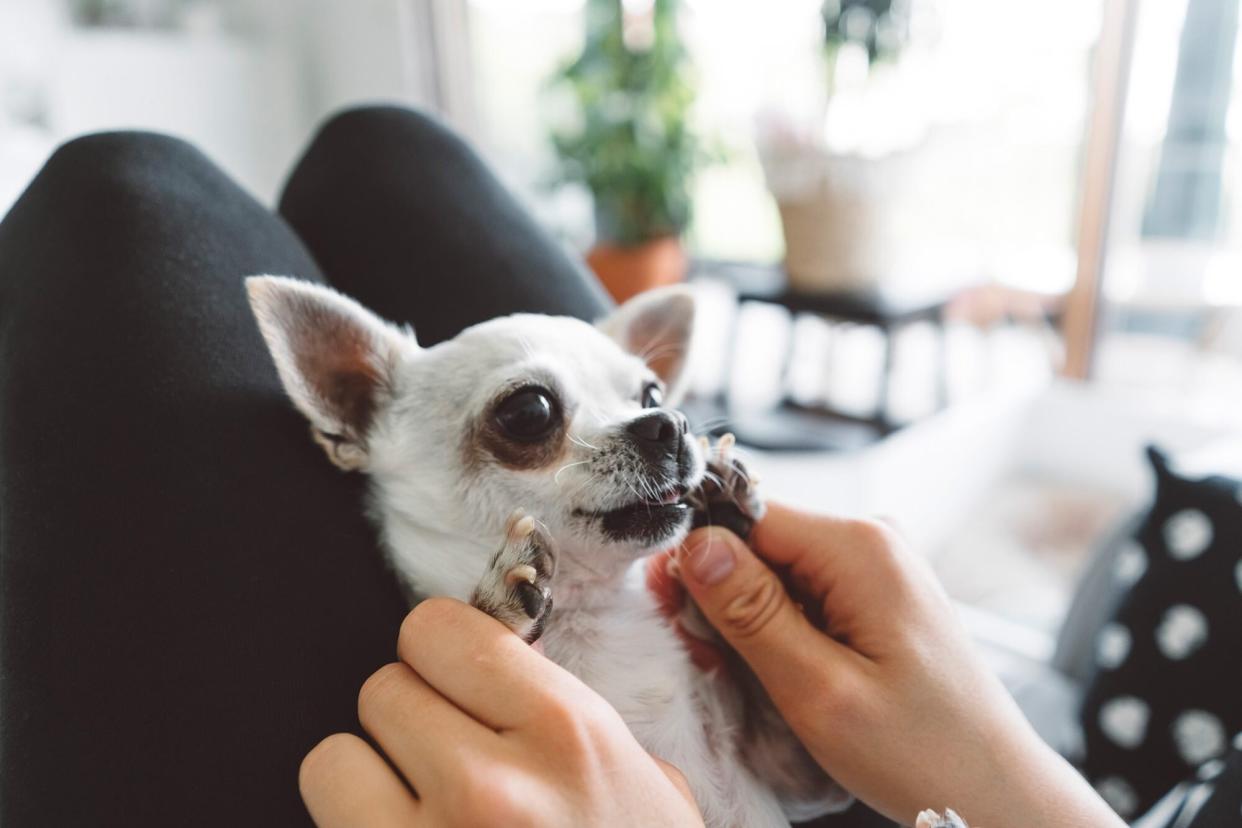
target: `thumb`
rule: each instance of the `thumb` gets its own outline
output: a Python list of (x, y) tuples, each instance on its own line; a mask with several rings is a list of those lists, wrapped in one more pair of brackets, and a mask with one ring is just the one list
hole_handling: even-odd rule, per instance
[(697, 804), (685, 775), (674, 765), (656, 756), (652, 755), (657, 765), (678, 791), (689, 803), (697, 808)]
[(769, 690), (792, 670), (801, 670), (807, 661), (818, 661), (821, 670), (829, 639), (813, 627), (790, 597), (779, 577), (734, 534), (720, 528), (709, 528), (691, 533), (678, 557), (683, 583), (709, 622), (748, 663)]

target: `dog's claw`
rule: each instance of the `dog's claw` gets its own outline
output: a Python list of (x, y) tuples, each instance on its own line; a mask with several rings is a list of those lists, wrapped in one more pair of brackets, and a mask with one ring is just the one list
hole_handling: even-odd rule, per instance
[(507, 536), (513, 540), (521, 540), (528, 536), (537, 529), (537, 522), (533, 516), (526, 514), (523, 510), (518, 510), (511, 514), (508, 520), (506, 532)]
[(499, 620), (529, 643), (533, 643), (540, 635), (552, 605), (550, 584), (556, 568), (556, 556), (551, 537), (535, 518), (518, 509), (508, 518), (503, 546), (493, 557), (488, 570), (472, 595), (471, 603)]
[(527, 564), (520, 564), (510, 569), (506, 574), (506, 583), (510, 586), (517, 586), (519, 583), (524, 582), (529, 585), (534, 585), (537, 578), (537, 571), (531, 566)]
[[(693, 528), (715, 525), (729, 529), (745, 539), (753, 526), (763, 515), (764, 505), (756, 490), (756, 481), (735, 454), (736, 441), (732, 433), (725, 433), (712, 448), (709, 444), (704, 450), (708, 473), (699, 487), (689, 493), (685, 500), (694, 512)], [(700, 438), (702, 446), (706, 438)]]

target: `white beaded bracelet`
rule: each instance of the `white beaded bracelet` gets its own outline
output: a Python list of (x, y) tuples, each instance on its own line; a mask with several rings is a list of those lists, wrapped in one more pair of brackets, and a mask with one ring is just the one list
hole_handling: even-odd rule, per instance
[(915, 828), (969, 828), (959, 815), (951, 809), (946, 808), (943, 816), (933, 810), (928, 809), (920, 812), (916, 820)]

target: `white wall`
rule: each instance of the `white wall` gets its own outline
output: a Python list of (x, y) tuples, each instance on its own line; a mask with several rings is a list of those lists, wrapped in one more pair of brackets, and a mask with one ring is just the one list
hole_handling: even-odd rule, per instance
[[(135, 128), (169, 132), (193, 141), (253, 193), (270, 203), (315, 126), (331, 112), (353, 103), (386, 101), (434, 108), (433, 62), (427, 59), (431, 5), (455, 0), (224, 0), (191, 20), (187, 31), (74, 28), (59, 4), (38, 0), (0, 1), (0, 213), (4, 212), (55, 144), (88, 131)], [(33, 124), (11, 104), (15, 89), (35, 98)]]

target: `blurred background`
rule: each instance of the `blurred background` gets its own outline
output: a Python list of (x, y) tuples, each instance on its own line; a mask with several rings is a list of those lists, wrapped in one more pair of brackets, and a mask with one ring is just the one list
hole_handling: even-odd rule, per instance
[[(1003, 675), (1050, 741), (1083, 760), (1082, 698), (1104, 668), (1090, 654), (1125, 592), (1097, 577), (1137, 542), (1152, 556), (1153, 475), (1143, 447), (1157, 443), (1185, 479), (1242, 476), (1242, 66), (1235, 0), (641, 0), (0, 0), (0, 214), (4, 213), (57, 144), (88, 130), (147, 128), (187, 137), (267, 204), (318, 122), (350, 103), (390, 100), (431, 111), (465, 134), (549, 230), (589, 263), (616, 298), (685, 278), (699, 286), (705, 310), (688, 410), (701, 430), (735, 431), (770, 495), (823, 510), (891, 516), (930, 558)], [(1152, 795), (1116, 768), (1088, 774), (1124, 816), (1137, 817)]]

